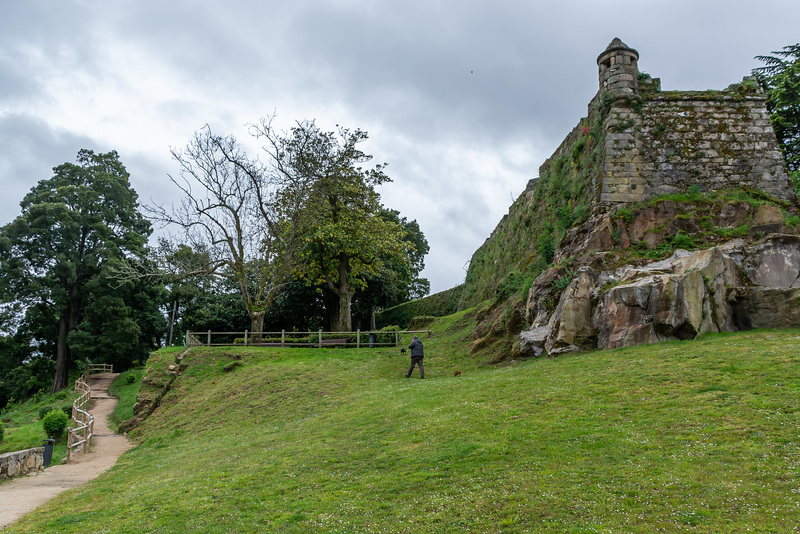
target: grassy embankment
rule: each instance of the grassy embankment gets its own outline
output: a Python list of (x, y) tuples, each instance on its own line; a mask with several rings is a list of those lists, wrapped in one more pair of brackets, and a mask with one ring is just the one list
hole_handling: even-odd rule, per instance
[[(110, 425), (113, 430), (117, 431), (119, 424), (133, 417), (133, 409), (140, 386), (141, 379), (145, 372), (145, 369), (133, 369), (122, 373), (117, 377), (109, 389), (109, 394), (118, 398), (118, 403), (111, 415)], [(136, 379), (132, 382), (128, 383), (128, 375), (133, 375)]]
[[(62, 391), (54, 395), (37, 395), (24, 403), (14, 404), (5, 408), (0, 416), (0, 422), (5, 428), (4, 438), (0, 443), (0, 454), (43, 446), (43, 441), (48, 438), (39, 419), (40, 408), (47, 406), (57, 409), (71, 406), (77, 395), (70, 391)], [(53, 464), (58, 464), (66, 454), (67, 431), (61, 436), (54, 436), (56, 440), (53, 455)]]
[[(409, 359), (393, 350), (194, 349), (159, 409), (134, 433), (141, 445), (125, 454), (114, 468), (93, 482), (62, 495), (10, 527), (7, 532), (304, 532), (747, 532), (789, 532), (800, 523), (800, 366), (800, 331), (788, 330), (716, 335), (692, 342), (678, 342), (517, 362), (493, 368), (466, 353), (465, 333), (475, 325), (461, 313), (433, 323), (434, 338), (426, 341), (426, 380), (402, 378)], [(148, 375), (162, 368), (175, 353), (155, 354), (148, 363)], [(242, 366), (227, 373), (222, 369), (239, 356)]]

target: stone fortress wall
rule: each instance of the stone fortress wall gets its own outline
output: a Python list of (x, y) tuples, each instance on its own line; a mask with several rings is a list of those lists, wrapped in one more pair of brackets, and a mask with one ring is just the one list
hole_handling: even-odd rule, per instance
[[(663, 194), (685, 191), (695, 184), (702, 191), (746, 187), (759, 189), (778, 199), (792, 201), (795, 197), (765, 104), (766, 99), (755, 80), (747, 77), (741, 82), (721, 91), (660, 91), (660, 80), (640, 74), (638, 67), (639, 53), (616, 38), (597, 59), (600, 90), (590, 105), (590, 112), (605, 107), (603, 167), (600, 171), (597, 200), (603, 203), (635, 202)], [(560, 149), (575, 135), (577, 128), (567, 138)], [(541, 176), (549, 164), (549, 159), (540, 170)]]

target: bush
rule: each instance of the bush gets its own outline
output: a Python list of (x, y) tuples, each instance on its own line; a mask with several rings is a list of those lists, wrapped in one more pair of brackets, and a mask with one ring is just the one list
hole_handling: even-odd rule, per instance
[(132, 374), (128, 374), (126, 378), (128, 384), (132, 384), (137, 381), (135, 380), (137, 379), (135, 374), (131, 373)]
[(0, 442), (2, 442), (4, 438), (4, 427), (1, 423), (0, 425)]
[(54, 409), (54, 407), (50, 405), (44, 405), (39, 408), (38, 412), (38, 416), (39, 420), (43, 420), (48, 413)]
[(45, 415), (44, 419), (41, 421), (46, 434), (49, 436), (60, 436), (66, 427), (68, 422), (68, 417), (61, 409), (54, 409)]
[(68, 418), (72, 418), (72, 411), (73, 405), (71, 404), (66, 404), (61, 407), (62, 411), (66, 414)]

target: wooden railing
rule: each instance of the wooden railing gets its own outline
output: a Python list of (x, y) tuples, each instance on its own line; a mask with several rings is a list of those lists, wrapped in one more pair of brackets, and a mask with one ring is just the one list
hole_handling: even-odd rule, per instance
[[(431, 334), (430, 329), (415, 331), (381, 331), (325, 332), (321, 330), (313, 332), (288, 332), (284, 330), (277, 332), (215, 332), (211, 331), (203, 332), (186, 332), (186, 347), (203, 346), (229, 346), (234, 345), (268, 347), (349, 347), (353, 348), (394, 347), (399, 346), (400, 335), (413, 334), (424, 334), (429, 338)], [(351, 337), (356, 340), (350, 342)], [(212, 337), (218, 338), (212, 341)]]
[(87, 383), (84, 375), (75, 382), (75, 390), (81, 393), (79, 397), (73, 402), (72, 415), (72, 427), (68, 429), (67, 458), (68, 464), (72, 459), (72, 455), (75, 454), (77, 448), (81, 447), (81, 451), (85, 454), (92, 441), (94, 420), (92, 415), (85, 409), (90, 401), (91, 389)]
[(85, 376), (87, 377), (92, 374), (97, 373), (113, 373), (113, 364), (98, 364), (86, 363)]

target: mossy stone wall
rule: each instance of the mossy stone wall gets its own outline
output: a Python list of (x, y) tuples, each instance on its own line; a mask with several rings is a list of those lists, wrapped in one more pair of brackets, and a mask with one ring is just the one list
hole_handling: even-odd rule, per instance
[(644, 98), (637, 147), (638, 169), (644, 182), (647, 197), (684, 191), (694, 184), (704, 191), (747, 187), (761, 190), (778, 199), (790, 201), (794, 195), (769, 117), (763, 96), (743, 96), (726, 94), (674, 92)]

